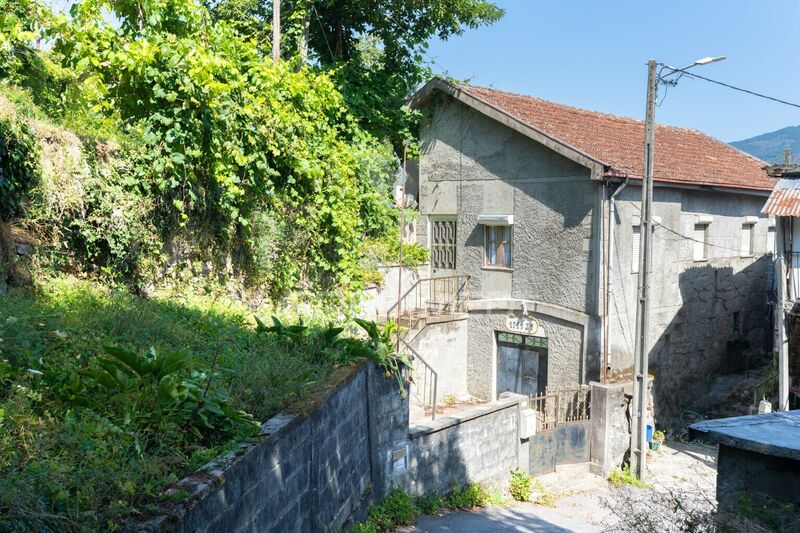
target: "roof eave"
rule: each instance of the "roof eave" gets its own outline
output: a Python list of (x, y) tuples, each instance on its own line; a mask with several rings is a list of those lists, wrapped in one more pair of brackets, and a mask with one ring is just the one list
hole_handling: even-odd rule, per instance
[[(680, 188), (687, 189), (724, 192), (763, 196), (768, 197), (773, 189), (761, 187), (733, 186), (716, 183), (706, 182), (691, 182), (655, 177), (654, 182), (655, 186)], [(642, 176), (637, 174), (623, 173), (612, 169), (603, 175), (604, 178), (617, 179), (625, 179), (642, 180)]]
[(440, 78), (433, 78), (420, 89), (408, 100), (407, 105), (415, 109), (423, 106), (431, 99), (435, 92), (439, 91), (450, 96), (492, 119), (522, 134), (579, 164), (590, 169), (593, 179), (602, 179), (603, 175), (610, 169), (609, 165), (554, 137), (495, 106), (465, 91), (454, 84)]

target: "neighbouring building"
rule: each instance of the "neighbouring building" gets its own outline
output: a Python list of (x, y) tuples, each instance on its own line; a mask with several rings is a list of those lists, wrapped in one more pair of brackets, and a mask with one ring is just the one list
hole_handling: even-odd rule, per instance
[(796, 398), (800, 395), (800, 314), (800, 164), (785, 163), (781, 165), (775, 165), (769, 168), (770, 174), (779, 179), (763, 209), (763, 213), (774, 218), (776, 223), (774, 228), (776, 240), (775, 269), (776, 288), (775, 295), (775, 345), (778, 356), (778, 409), (785, 410), (798, 407)]
[(719, 444), (717, 467), (716, 497), (721, 506), (735, 509), (742, 504), (742, 497), (755, 500), (756, 504), (764, 504), (764, 496), (780, 502), (800, 504), (800, 412), (775, 412), (748, 416), (743, 416), (704, 421), (690, 426), (690, 437)]
[[(410, 331), (406, 338), (409, 348), (425, 363), (425, 372), (418, 373), (417, 386), (432, 372), (438, 376), (438, 391), (424, 391), (422, 397), (469, 396), (493, 401), (505, 391), (536, 395), (553, 388), (573, 387), (594, 380), (617, 380), (632, 368), (640, 233), (639, 209), (644, 131), (643, 121), (578, 109), (527, 96), (433, 79), (412, 98), (410, 105), (422, 112), (417, 237), (431, 252), (430, 271), (410, 288), (400, 303)], [(764, 163), (698, 131), (659, 125), (655, 133), (654, 266), (651, 312), (651, 368), (655, 378), (656, 416), (675, 419), (683, 409), (694, 408), (716, 376), (758, 366), (772, 343), (770, 309), (767, 297), (775, 230), (760, 210), (775, 181), (764, 169)]]

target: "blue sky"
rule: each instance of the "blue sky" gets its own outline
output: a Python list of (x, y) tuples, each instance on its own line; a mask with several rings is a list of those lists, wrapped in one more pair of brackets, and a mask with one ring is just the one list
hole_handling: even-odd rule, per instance
[[(695, 68), (699, 74), (800, 104), (800, 42), (792, 28), (800, 18), (800, 0), (673, 0), (669, 2), (577, 0), (496, 0), (496, 4), (506, 9), (506, 17), (490, 27), (467, 31), (464, 35), (432, 43), (427, 53), (446, 74), (475, 84), (532, 95), (574, 106), (639, 118), (644, 116), (647, 60), (652, 57), (678, 68), (705, 56), (728, 55), (723, 62)], [(738, 140), (791, 125), (800, 125), (800, 110), (732, 91), (697, 79), (683, 78), (656, 110), (657, 122), (699, 129), (724, 141)]]

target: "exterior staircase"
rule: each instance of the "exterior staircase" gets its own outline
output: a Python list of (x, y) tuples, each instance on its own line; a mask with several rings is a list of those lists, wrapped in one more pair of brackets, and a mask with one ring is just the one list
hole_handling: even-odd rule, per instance
[(386, 313), (386, 321), (395, 320), (400, 327), (398, 331), (397, 346), (398, 352), (407, 354), (412, 363), (412, 375), (411, 394), (423, 408), (426, 414), (435, 420), (438, 377), (438, 372), (412, 346), (413, 341), (429, 323), (456, 319), (457, 314), (466, 312), (466, 303), (469, 298), (469, 276), (445, 276), (419, 279), (412, 285)]

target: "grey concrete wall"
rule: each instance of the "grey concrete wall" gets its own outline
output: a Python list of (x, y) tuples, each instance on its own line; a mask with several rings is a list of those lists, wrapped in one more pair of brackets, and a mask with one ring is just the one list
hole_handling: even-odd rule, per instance
[[(445, 397), (452, 395), (459, 399), (465, 399), (469, 396), (467, 384), (467, 364), (468, 324), (467, 315), (463, 314), (459, 319), (429, 323), (414, 336), (410, 344), (438, 374), (436, 403), (441, 403)], [(415, 374), (415, 383), (410, 386), (423, 386), (423, 377), (421, 371)]]
[[(494, 399), (500, 393), (505, 391), (496, 391), (496, 346), (495, 331), (506, 331), (506, 319), (515, 313), (508, 310), (496, 311), (473, 311), (469, 313), (467, 365), (467, 380), (469, 393), (477, 398)], [(531, 314), (539, 323), (542, 329), (541, 335), (548, 337), (548, 387), (566, 387), (582, 382), (582, 355), (583, 329), (581, 325), (544, 314)]]
[(620, 384), (602, 384), (594, 382), (591, 384), (591, 429), (590, 433), (591, 443), (591, 450), (590, 459), (593, 470), (604, 476), (608, 475), (614, 468), (621, 466), (630, 447), (630, 397), (626, 396), (624, 386)]
[(350, 521), (364, 517), (368, 505), (380, 500), (396, 479), (391, 463), (391, 451), (407, 442), (408, 404), (400, 396), (395, 379), (387, 379), (374, 366), (366, 365), (343, 380), (320, 402), (320, 406), (306, 420), (295, 414), (282, 414), (265, 423), (262, 429), (262, 441), (255, 444), (244, 444), (235, 452), (212, 463), (202, 470), (177, 484), (169, 493), (185, 491), (190, 495), (178, 503), (163, 506), (162, 513), (137, 525), (136, 531), (210, 532), (291, 531), (322, 531), (335, 530)]
[(721, 506), (729, 507), (738, 506), (740, 495), (747, 494), (758, 497), (768, 496), (780, 502), (796, 504), (800, 503), (800, 461), (740, 449), (720, 444), (717, 465), (717, 500)]
[(426, 264), (419, 267), (403, 267), (402, 272), (402, 280), (400, 276), (401, 269), (397, 266), (384, 266), (377, 268), (383, 275), (383, 285), (370, 287), (363, 291), (359, 316), (365, 319), (375, 321), (382, 321), (386, 319), (387, 312), (398, 300), (398, 284), (402, 282), (400, 288), (401, 294), (411, 288), (416, 281), (427, 274), (428, 268)]
[[(592, 239), (597, 237), (597, 219), (594, 215), (599, 201), (597, 184), (591, 181), (589, 170), (451, 99), (433, 110), (433, 119), (422, 130), (422, 154), (420, 164), (420, 204), (421, 218), (418, 230), (420, 242), (427, 243), (427, 219), (429, 215), (457, 215), (457, 273), (472, 276), (472, 298), (516, 297), (554, 303), (583, 312), (594, 312), (597, 298), (596, 262), (599, 258), (592, 251)], [(476, 222), (480, 214), (514, 214), (513, 270), (509, 271), (484, 269), (484, 227)]]
[(519, 466), (527, 467), (526, 463), (520, 461), (519, 416), (520, 404), (526, 402), (527, 398), (517, 395), (510, 395), (500, 401), (462, 411), (458, 415), (418, 424), (409, 428), (411, 460), (409, 474), (404, 483), (409, 493), (414, 496), (432, 493), (447, 493), (452, 483), (480, 482), (505, 488), (510, 478), (510, 471)]
[[(760, 196), (655, 187), (654, 193), (654, 214), (663, 220), (654, 230), (651, 318), (650, 338), (654, 344), (650, 354), (651, 368), (657, 376), (655, 393), (657, 418), (666, 423), (675, 419), (683, 409), (701, 409), (700, 400), (713, 379), (720, 374), (757, 366), (770, 343), (769, 309), (766, 298), (769, 262), (766, 256), (768, 220), (759, 213), (765, 199)], [(632, 221), (639, 213), (640, 188), (630, 184), (619, 196), (617, 221), (614, 225), (615, 238), (613, 286), (609, 313), (612, 371), (620, 372), (632, 368), (635, 330), (637, 275), (632, 267)], [(692, 236), (697, 215), (710, 215), (708, 261), (694, 261)], [(760, 216), (754, 228), (754, 253), (752, 257), (740, 257), (741, 228), (746, 216)], [(734, 333), (734, 312), (740, 315), (740, 333)]]

